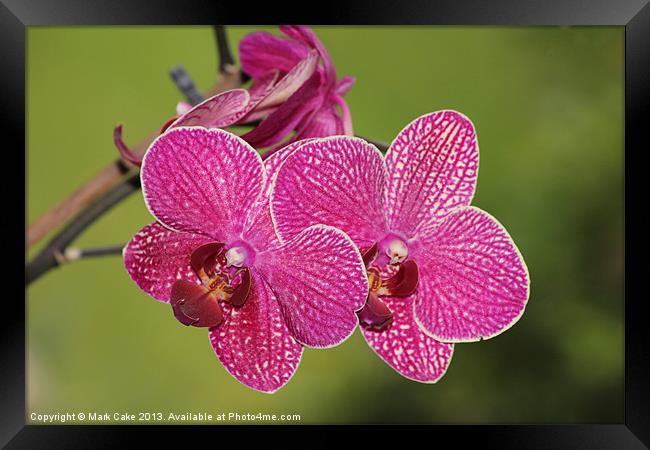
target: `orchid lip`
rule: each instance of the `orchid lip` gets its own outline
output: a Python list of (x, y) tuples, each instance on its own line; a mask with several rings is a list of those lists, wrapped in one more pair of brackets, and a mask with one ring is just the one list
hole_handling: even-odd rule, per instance
[(172, 289), (171, 305), (176, 319), (184, 325), (199, 327), (216, 327), (223, 321), (223, 316), (219, 302), (227, 302), (236, 307), (242, 307), (247, 300), (252, 286), (252, 279), (249, 267), (254, 261), (255, 253), (251, 246), (241, 240), (230, 245), (226, 245), (220, 242), (214, 242), (202, 245), (194, 250), (190, 259), (190, 264), (201, 281), (200, 285), (181, 280), (175, 282)]
[(409, 255), (408, 246), (405, 240), (393, 233), (387, 235), (380, 241), (375, 243), (369, 248), (362, 251), (362, 255), (369, 279), (369, 294), (365, 305), (358, 313), (360, 322), (368, 329), (380, 332), (388, 328), (392, 323), (393, 315), (389, 308), (381, 301), (380, 297), (393, 297), (404, 298), (413, 294), (416, 290), (419, 283), (419, 269), (417, 263), (412, 259), (407, 259)]

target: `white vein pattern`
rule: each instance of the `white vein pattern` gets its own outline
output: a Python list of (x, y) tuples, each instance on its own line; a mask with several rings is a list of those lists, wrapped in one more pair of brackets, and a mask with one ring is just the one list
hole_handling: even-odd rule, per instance
[(345, 231), (360, 248), (372, 245), (377, 238), (385, 232), (385, 224), (382, 194), (386, 181), (386, 172), (382, 156), (375, 147), (359, 139), (347, 137), (332, 137), (307, 143), (287, 158), (281, 169), (274, 186), (272, 196), (272, 207), (278, 233), (282, 239), (289, 239), (308, 226), (321, 223), (336, 227)]
[(257, 152), (236, 136), (221, 130), (191, 128), (176, 128), (165, 133), (154, 142), (145, 156), (141, 172), (143, 193), (149, 209), (159, 221), (175, 230), (205, 234), (221, 241), (227, 241), (235, 238), (241, 234), (246, 216), (263, 188), (265, 173)]
[(198, 247), (213, 240), (204, 236), (195, 234), (174, 232), (167, 229), (158, 223), (154, 222), (142, 228), (131, 240), (124, 249), (124, 264), (127, 272), (137, 285), (148, 294), (160, 301), (169, 302), (172, 284), (177, 280), (181, 279), (195, 283), (200, 284), (200, 280), (190, 265), (190, 256), (192, 251)]
[(252, 388), (268, 393), (275, 392), (290, 380), (298, 367), (301, 358), (303, 347), (292, 338), (282, 316), (274, 293), (261, 276), (254, 271), (252, 286), (248, 301), (240, 308), (233, 308), (227, 304), (223, 304), (225, 320), (220, 326), (211, 329), (209, 334), (211, 343), (217, 356), (229, 373), (239, 381)]
[(276, 152), (263, 163), (266, 171), (266, 181), (264, 190), (249, 213), (244, 226), (242, 237), (255, 248), (260, 249), (276, 247), (279, 243), (277, 235), (274, 228), (270, 212), (269, 197), (272, 183), (279, 168), (286, 159), (290, 155), (298, 148), (309, 140), (299, 141), (286, 146)]
[(236, 121), (243, 113), (252, 99), (247, 91), (243, 89), (235, 89), (216, 95), (205, 100), (178, 118), (170, 125), (170, 129), (183, 126), (199, 126), (219, 128), (230, 125)]
[(493, 337), (511, 326), (523, 313), (529, 292), (529, 282), (527, 269), (516, 247), (504, 228), (486, 212), (474, 207), (463, 207), (451, 213), (432, 235), (425, 239), (417, 257), (420, 262), (421, 276), (415, 306), (415, 314), (418, 321), (429, 334), (443, 341), (472, 341)]
[(430, 383), (436, 382), (445, 374), (453, 354), (453, 344), (443, 343), (428, 336), (423, 332), (415, 321), (413, 315), (413, 306), (414, 296), (406, 298), (383, 297), (382, 299), (393, 313), (393, 323), (386, 331), (378, 332), (361, 326), (363, 336), (372, 349), (390, 366), (404, 376), (415, 381)]
[(458, 207), (469, 205), (474, 193), (478, 171), (478, 147), (475, 130), (471, 121), (456, 111), (441, 111), (417, 119), (404, 128), (391, 145), (386, 155), (386, 164), (389, 176), (386, 194), (386, 202), (388, 213), (388, 222), (391, 229), (403, 231), (410, 238), (430, 234), (432, 230), (449, 212)]
[(303, 344), (313, 347), (329, 347), (337, 345), (349, 337), (358, 323), (355, 311), (363, 306), (367, 297), (368, 285), (364, 267), (359, 252), (347, 236), (339, 230), (321, 225), (317, 225), (308, 228), (272, 252), (272, 258), (260, 264), (260, 270), (269, 282), (277, 296), (280, 307), (289, 329), (294, 337)]

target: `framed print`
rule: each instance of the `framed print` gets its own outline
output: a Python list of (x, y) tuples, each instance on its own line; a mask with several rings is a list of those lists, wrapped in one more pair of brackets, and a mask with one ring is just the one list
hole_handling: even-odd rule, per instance
[[(650, 10), (646, 1), (582, 2), (444, 2), (403, 6), (362, 2), (323, 17), (257, 10), (258, 18), (236, 16), (240, 6), (185, 3), (154, 8), (144, 2), (79, 4), (71, 1), (3, 1), (0, 12), (4, 61), (2, 92), (6, 145), (5, 201), (18, 201), (15, 174), (24, 162), (24, 223), (14, 218), (19, 205), (6, 205), (3, 227), (7, 249), (25, 254), (25, 295), (6, 295), (3, 358), (2, 442), (9, 448), (112, 447), (142, 434), (168, 440), (175, 434), (211, 439), (211, 433), (253, 431), (282, 446), (287, 432), (314, 432), (328, 442), (330, 426), (354, 425), (364, 437), (410, 425), (413, 432), (435, 433), (465, 444), (480, 443), (499, 448), (646, 448), (649, 442), (646, 344), (640, 270), (644, 222), (634, 197), (641, 195), (642, 115), (648, 110), (648, 37)], [(24, 248), (13, 235), (25, 232)], [(5, 272), (13, 282), (15, 263)]]

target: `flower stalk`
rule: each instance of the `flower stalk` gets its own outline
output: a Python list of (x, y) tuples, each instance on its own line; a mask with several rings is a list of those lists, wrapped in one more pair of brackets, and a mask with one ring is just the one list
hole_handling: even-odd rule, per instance
[[(102, 195), (91, 205), (85, 208), (59, 232), (55, 236), (26, 266), (26, 286), (39, 278), (48, 271), (72, 259), (65, 257), (68, 246), (86, 229), (107, 211), (133, 193), (140, 189), (140, 177), (137, 173), (128, 177), (115, 187)], [(76, 258), (82, 258), (83, 254)]]
[[(59, 203), (33, 222), (27, 229), (26, 244), (28, 248), (33, 246), (51, 232), (78, 214), (111, 189), (124, 181), (123, 177), (129, 172), (133, 166), (121, 159), (117, 159)], [(225, 91), (239, 87), (241, 83), (240, 71), (231, 64), (220, 64), (220, 70), (216, 84), (206, 91), (206, 96), (212, 96)], [(131, 149), (137, 156), (142, 156), (148, 147), (159, 134), (159, 130), (155, 130)], [(224, 58), (228, 61), (233, 61), (232, 54), (227, 45), (219, 41), (225, 39), (225, 33), (216, 33), (217, 37), (219, 56)], [(185, 90), (188, 86), (186, 82), (182, 89), (178, 82), (176, 84), (186, 97), (192, 101)], [(187, 77), (191, 83), (191, 78)]]

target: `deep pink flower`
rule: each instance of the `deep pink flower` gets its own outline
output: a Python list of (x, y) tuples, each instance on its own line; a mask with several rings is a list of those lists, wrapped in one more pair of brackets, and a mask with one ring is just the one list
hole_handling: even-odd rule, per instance
[(474, 194), (478, 170), (478, 147), (474, 127), (468, 118), (454, 111), (440, 111), (420, 117), (404, 128), (392, 143), (385, 157), (371, 144), (354, 137), (331, 137), (302, 144), (287, 158), (276, 177), (271, 198), (272, 215), (279, 237), (290, 240), (305, 227), (318, 223), (334, 226), (346, 232), (362, 250), (370, 281), (370, 293), (365, 307), (359, 314), (365, 339), (377, 354), (404, 377), (423, 382), (435, 382), (443, 376), (452, 357), (453, 343), (475, 341), (495, 336), (512, 326), (523, 313), (529, 294), (529, 276), (522, 257), (504, 227), (487, 213), (469, 205)]
[(127, 271), (140, 288), (156, 299), (171, 304), (175, 317), (186, 325), (210, 327), (210, 339), (217, 356), (229, 372), (244, 385), (265, 392), (274, 392), (290, 380), (300, 361), (303, 345), (322, 348), (337, 345), (350, 336), (358, 322), (355, 312), (363, 306), (369, 286), (359, 251), (347, 235), (332, 227), (321, 225), (306, 227), (290, 239), (280, 240), (273, 229), (269, 208), (269, 186), (275, 172), (293, 147), (278, 152), (264, 164), (256, 151), (239, 137), (222, 130), (197, 127), (178, 127), (167, 131), (156, 139), (145, 154), (141, 171), (142, 188), (147, 207), (158, 221), (144, 227), (124, 248), (124, 260)]
[[(338, 81), (335, 69), (327, 50), (312, 30), (305, 26), (281, 26), (280, 30), (286, 37), (276, 36), (267, 32), (255, 32), (248, 35), (240, 42), (240, 58), (243, 71), (253, 77), (254, 80), (260, 80), (279, 70), (281, 76), (289, 72), (312, 51), (317, 51), (321, 61), (312, 77), (283, 104), (276, 108), (259, 109), (251, 116), (267, 114), (267, 118), (256, 128), (242, 137), (256, 147), (266, 147), (275, 144), (279, 135), (285, 135), (287, 131), (295, 129), (296, 133), (288, 142), (305, 138), (353, 134), (350, 112), (343, 96), (353, 85), (355, 78), (347, 76)], [(337, 109), (337, 105), (341, 110), (340, 115)]]
[[(250, 89), (235, 89), (218, 94), (193, 107), (183, 101), (177, 105), (177, 114), (162, 126), (161, 133), (168, 129), (183, 126), (202, 126), (208, 128), (221, 128), (261, 121), (254, 129), (241, 137), (256, 148), (274, 147), (264, 155), (264, 159), (283, 146), (301, 139), (353, 133), (350, 111), (342, 96), (354, 85), (354, 77), (346, 76), (337, 82), (335, 69), (327, 50), (310, 28), (303, 26), (281, 26), (281, 31), (289, 38), (283, 38), (264, 32), (251, 33), (240, 42), (241, 65), (244, 71), (254, 78)], [(122, 126), (118, 125), (114, 130), (114, 143), (124, 159), (138, 166), (142, 161), (124, 142), (122, 136)], [(294, 131), (294, 135), (286, 139)]]
[[(320, 56), (316, 50), (310, 51), (287, 72), (280, 73), (276, 70), (256, 79), (249, 89), (234, 89), (217, 94), (193, 107), (182, 101), (176, 107), (177, 114), (165, 123), (159, 132), (162, 133), (169, 129), (185, 126), (202, 126), (208, 128), (225, 128), (250, 122), (266, 116), (280, 105), (287, 105), (269, 122), (265, 121), (264, 129), (268, 129), (269, 123), (275, 123), (273, 134), (264, 141), (265, 146), (278, 144), (293, 130), (294, 124), (286, 121), (284, 115), (293, 110), (302, 97), (295, 95), (299, 92), (311, 92), (310, 88), (316, 84), (314, 76)], [(118, 125), (114, 130), (114, 142), (122, 157), (133, 164), (140, 165), (142, 158), (129, 149), (122, 139), (122, 126)], [(255, 147), (261, 148), (262, 144)]]

